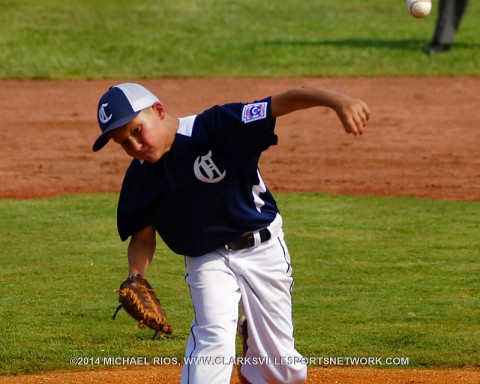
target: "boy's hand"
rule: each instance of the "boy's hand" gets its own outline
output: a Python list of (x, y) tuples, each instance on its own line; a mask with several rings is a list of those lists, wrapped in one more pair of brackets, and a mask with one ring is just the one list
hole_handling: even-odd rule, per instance
[(347, 97), (343, 98), (339, 98), (337, 103), (334, 108), (341, 122), (346, 133), (356, 135), (362, 135), (367, 122), (369, 120), (370, 112), (366, 103), (359, 99), (355, 99)]

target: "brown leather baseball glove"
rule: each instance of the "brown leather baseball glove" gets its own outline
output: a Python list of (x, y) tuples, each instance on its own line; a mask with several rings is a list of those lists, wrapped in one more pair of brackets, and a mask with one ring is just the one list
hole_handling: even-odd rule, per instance
[(160, 302), (156, 296), (153, 289), (146, 279), (139, 275), (133, 275), (128, 277), (115, 292), (119, 292), (119, 300), (120, 304), (113, 315), (114, 320), (119, 310), (123, 307), (127, 313), (131, 315), (138, 323), (136, 327), (146, 326), (156, 331), (153, 337), (154, 339), (159, 331), (170, 335), (173, 331), (172, 327), (168, 324), (166, 314)]

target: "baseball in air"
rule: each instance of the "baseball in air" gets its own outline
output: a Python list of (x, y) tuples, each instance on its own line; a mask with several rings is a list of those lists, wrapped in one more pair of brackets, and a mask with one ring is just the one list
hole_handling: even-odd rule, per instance
[(415, 17), (416, 18), (422, 18), (427, 17), (430, 13), (432, 7), (431, 0), (406, 0), (406, 5), (407, 9), (411, 16)]

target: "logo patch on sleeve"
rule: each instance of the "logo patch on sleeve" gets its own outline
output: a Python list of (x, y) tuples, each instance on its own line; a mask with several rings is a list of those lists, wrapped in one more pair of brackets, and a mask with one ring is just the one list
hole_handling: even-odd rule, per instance
[(247, 123), (266, 118), (267, 116), (267, 102), (263, 102), (261, 103), (257, 103), (245, 105), (243, 108), (242, 117), (242, 122)]

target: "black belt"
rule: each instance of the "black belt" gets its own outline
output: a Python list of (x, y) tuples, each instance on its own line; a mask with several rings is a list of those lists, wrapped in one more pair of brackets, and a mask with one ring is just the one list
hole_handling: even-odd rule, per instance
[(237, 251), (253, 247), (255, 245), (255, 241), (254, 234), (258, 232), (260, 236), (260, 242), (263, 243), (267, 241), (271, 238), (271, 233), (266, 227), (258, 231), (249, 232), (243, 235), (239, 238), (225, 245), (225, 248), (230, 251)]

